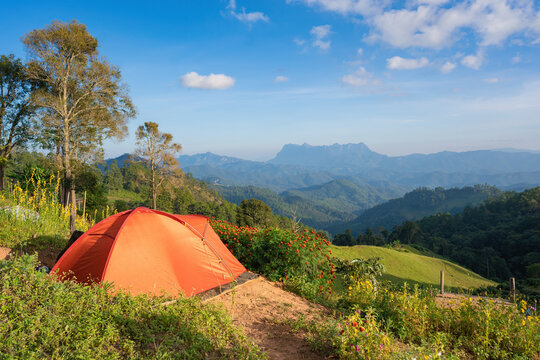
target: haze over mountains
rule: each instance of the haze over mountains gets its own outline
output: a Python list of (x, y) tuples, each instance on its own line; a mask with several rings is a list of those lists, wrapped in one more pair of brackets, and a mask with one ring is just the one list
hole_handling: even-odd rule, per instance
[(225, 185), (252, 185), (282, 191), (327, 183), (335, 179), (346, 178), (354, 183), (394, 185), (411, 189), (421, 186), (436, 187), (458, 187), (485, 183), (503, 188), (512, 188), (521, 189), (540, 184), (540, 154), (530, 152), (491, 150), (460, 152), (451, 152), (447, 151), (431, 154), (416, 154), (392, 157), (371, 151), (364, 143), (352, 144), (319, 146), (287, 144), (272, 160), (264, 162), (251, 161), (209, 153), (179, 156), (179, 160), (185, 172), (191, 172), (195, 177)]

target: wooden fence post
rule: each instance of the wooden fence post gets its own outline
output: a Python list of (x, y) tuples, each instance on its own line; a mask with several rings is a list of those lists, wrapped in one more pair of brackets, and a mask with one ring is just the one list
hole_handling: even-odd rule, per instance
[(515, 282), (515, 278), (513, 277), (511, 278), (510, 279), (510, 301), (513, 303), (517, 302), (516, 301), (516, 293)]
[(442, 269), (440, 272), (440, 293), (443, 294), (444, 294), (444, 272)]

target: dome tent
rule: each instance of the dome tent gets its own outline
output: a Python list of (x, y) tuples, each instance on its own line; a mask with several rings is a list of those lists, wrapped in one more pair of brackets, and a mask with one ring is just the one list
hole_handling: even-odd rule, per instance
[(176, 295), (181, 292), (188, 297), (233, 281), (246, 270), (221, 241), (210, 225), (207, 217), (196, 215), (175, 215), (140, 207), (113, 215), (96, 224), (72, 244), (50, 271), (82, 283), (105, 282), (113, 283), (116, 288), (123, 289), (134, 295), (145, 293), (155, 295), (169, 294)]

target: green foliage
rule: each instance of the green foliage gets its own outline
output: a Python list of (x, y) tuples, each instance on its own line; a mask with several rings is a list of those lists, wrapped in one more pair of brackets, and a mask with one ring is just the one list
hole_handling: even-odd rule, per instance
[(113, 190), (119, 190), (123, 188), (123, 175), (118, 166), (117, 161), (113, 161), (110, 165), (108, 165), (105, 171), (105, 184), (108, 189)]
[(36, 261), (34, 257), (25, 256), (14, 260), (0, 262), (0, 353), (7, 358), (52, 358), (59, 359), (96, 358), (119, 359), (196, 359), (217, 358), (240, 359), (258, 359), (264, 356), (256, 346), (248, 340), (245, 335), (233, 326), (230, 317), (222, 310), (203, 304), (195, 298), (177, 298), (176, 302), (167, 306), (161, 305), (165, 298), (141, 296), (135, 297), (121, 293), (112, 296), (104, 286), (82, 286), (69, 281), (61, 282), (51, 281), (47, 274), (35, 271)]
[[(82, 214), (83, 208), (85, 207), (86, 212), (91, 214), (95, 212), (101, 213), (105, 211), (107, 206), (107, 201), (106, 190), (103, 184), (103, 174), (96, 168), (88, 166), (84, 166), (76, 174), (77, 193), (79, 194), (77, 206), (80, 214)], [(83, 204), (84, 200), (84, 193), (86, 193), (86, 205)]]
[[(500, 195), (502, 192), (496, 188), (488, 185), (476, 185), (471, 187), (444, 189), (441, 186), (434, 189), (429, 189), (424, 187), (411, 191), (400, 198), (394, 199), (373, 207), (360, 214), (357, 219), (343, 224), (334, 226), (331, 230), (349, 228), (355, 233), (364, 232), (366, 228), (376, 229), (380, 227), (391, 229), (396, 225), (400, 224), (407, 220), (418, 220), (424, 217), (439, 213), (447, 213), (454, 214), (462, 210), (467, 206), (477, 205), (490, 198), (494, 198)], [(369, 244), (364, 241), (363, 244)]]
[(273, 216), (272, 211), (268, 205), (261, 201), (256, 199), (244, 199), (238, 208), (237, 215), (237, 221), (240, 226), (255, 227), (253, 226), (264, 227), (269, 227), (273, 225)]
[(402, 189), (387, 189), (383, 187), (379, 188), (363, 184), (356, 184), (347, 180), (339, 179), (319, 185), (277, 193), (268, 189), (251, 186), (217, 186), (213, 187), (229, 201), (240, 204), (242, 200), (254, 198), (262, 201), (269, 205), (273, 212), (282, 216), (290, 217), (296, 215), (303, 223), (317, 228), (328, 229), (333, 223), (353, 220), (355, 216), (353, 212), (362, 210), (403, 193)]
[(7, 56), (1, 54), (0, 59), (0, 190), (4, 190), (4, 171), (14, 149), (25, 145), (31, 138), (32, 126), (31, 119), (35, 112), (35, 108), (31, 103), (31, 94), (36, 85), (26, 77), (26, 69), (20, 60), (11, 55)]
[(340, 246), (350, 246), (355, 245), (355, 241), (354, 237), (353, 237), (350, 229), (346, 229), (344, 233), (342, 234), (338, 234), (334, 235), (333, 242), (333, 244)]
[(330, 242), (325, 238), (324, 234), (305, 230), (299, 233), (275, 228), (269, 228), (262, 230), (252, 227), (239, 227), (223, 221), (214, 220), (212, 226), (225, 244), (244, 266), (250, 270), (261, 274), (272, 280), (280, 280), (288, 282), (292, 288), (304, 295), (308, 294), (310, 298), (328, 299), (328, 295), (332, 293), (331, 285), (335, 279), (335, 267), (329, 246)]
[(53, 174), (52, 169), (29, 163), (24, 163), (14, 169), (10, 175), (9, 178), (18, 182), (19, 186), (23, 189), (32, 192), (36, 190), (34, 186), (38, 183), (42, 184), (47, 183)]
[(289, 190), (283, 193), (282, 196), (296, 196), (308, 200), (316, 205), (326, 207), (334, 211), (338, 211), (352, 214), (361, 212), (383, 202), (401, 195), (405, 192), (404, 189), (396, 185), (390, 186), (385, 186), (381, 184), (374, 186), (359, 181), (355, 182), (344, 179), (338, 179), (320, 185), (316, 185), (300, 189)]
[[(158, 123), (152, 122), (146, 122), (137, 128), (136, 137), (137, 153), (150, 168), (151, 176), (148, 180), (151, 186), (152, 192), (152, 208), (157, 210), (157, 198), (159, 192), (161, 195), (161, 187), (164, 181), (175, 173), (180, 171), (175, 155), (181, 150), (181, 145), (177, 143), (172, 143), (173, 137), (170, 133), (160, 132)], [(172, 204), (167, 204), (169, 208), (172, 208)], [(164, 207), (163, 203), (161, 206)]]
[(365, 259), (361, 258), (358, 258), (348, 261), (337, 259), (334, 260), (337, 272), (345, 274), (346, 285), (349, 285), (353, 282), (369, 280), (375, 284), (377, 277), (381, 277), (385, 269), (385, 268), (381, 261), (381, 258), (371, 258)]
[(540, 186), (520, 193), (506, 193), (499, 198), (490, 200), (477, 207), (468, 207), (462, 212), (455, 215), (443, 214), (427, 217), (417, 223), (420, 231), (411, 241), (427, 248), (436, 253), (451, 259), (484, 276), (497, 281), (505, 281), (511, 276), (518, 278), (518, 283), (525, 287), (521, 289), (532, 296), (540, 296), (540, 287), (522, 280), (527, 280), (527, 266), (533, 265), (540, 262)]

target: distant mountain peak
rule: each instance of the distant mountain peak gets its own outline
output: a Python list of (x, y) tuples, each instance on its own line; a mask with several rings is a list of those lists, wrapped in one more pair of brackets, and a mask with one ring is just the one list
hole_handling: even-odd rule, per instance
[(305, 143), (301, 145), (291, 144), (284, 145), (275, 158), (269, 161), (270, 163), (279, 164), (297, 165), (312, 168), (326, 169), (345, 168), (360, 168), (377, 167), (380, 162), (388, 157), (385, 155), (379, 154), (369, 149), (368, 145), (361, 143), (355, 143), (341, 144), (335, 143), (331, 145), (312, 145)]

